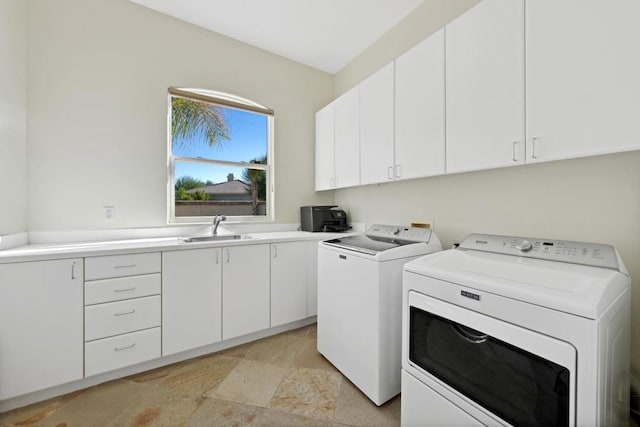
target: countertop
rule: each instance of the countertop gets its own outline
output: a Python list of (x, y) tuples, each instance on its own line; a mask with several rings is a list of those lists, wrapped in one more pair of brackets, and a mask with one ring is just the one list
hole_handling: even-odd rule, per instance
[(116, 255), (130, 253), (135, 253), (216, 247), (278, 243), (293, 241), (319, 241), (355, 233), (316, 233), (301, 231), (271, 231), (269, 232), (261, 232), (241, 233), (242, 239), (204, 242), (184, 242), (184, 238), (189, 236), (157, 237), (69, 242), (57, 242), (30, 244), (23, 245), (0, 251), (0, 264), (5, 263), (93, 256)]

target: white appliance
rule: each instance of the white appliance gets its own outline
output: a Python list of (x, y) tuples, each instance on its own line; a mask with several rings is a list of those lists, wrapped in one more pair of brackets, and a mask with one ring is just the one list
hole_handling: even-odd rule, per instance
[(406, 264), (403, 275), (402, 426), (446, 425), (608, 426), (628, 426), (630, 343), (630, 278), (613, 246), (566, 241), (473, 234), (467, 237), (458, 248), (426, 256)]
[(442, 249), (439, 239), (431, 229), (383, 225), (371, 225), (364, 235), (357, 235), (320, 242), (318, 252), (318, 292), (317, 337), (318, 351), (325, 357), (378, 406), (400, 393), (402, 289), (402, 268), (407, 261)]

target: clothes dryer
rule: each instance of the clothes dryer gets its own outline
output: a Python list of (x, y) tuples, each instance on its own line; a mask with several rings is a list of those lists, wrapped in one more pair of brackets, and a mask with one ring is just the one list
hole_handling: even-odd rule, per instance
[(616, 250), (608, 245), (556, 240), (473, 234), (466, 238), (458, 248), (422, 257), (405, 264), (403, 276), (403, 356), (401, 421), (403, 426), (448, 425), (605, 426), (628, 426), (630, 351), (630, 278)]

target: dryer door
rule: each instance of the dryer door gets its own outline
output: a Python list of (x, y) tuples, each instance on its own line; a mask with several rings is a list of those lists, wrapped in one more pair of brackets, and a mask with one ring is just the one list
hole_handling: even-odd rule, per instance
[(411, 291), (409, 295), (409, 309), (408, 348), (409, 364), (429, 380), (426, 384), (435, 384), (472, 406), (479, 406), (512, 425), (542, 426), (573, 426), (575, 409), (575, 349), (568, 344), (466, 309)]

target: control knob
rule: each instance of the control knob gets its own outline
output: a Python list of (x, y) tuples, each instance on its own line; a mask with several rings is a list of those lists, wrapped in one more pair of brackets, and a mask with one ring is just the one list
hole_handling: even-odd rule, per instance
[(522, 252), (526, 252), (532, 249), (532, 245), (530, 241), (526, 240), (520, 240), (516, 242), (516, 249), (520, 250)]

